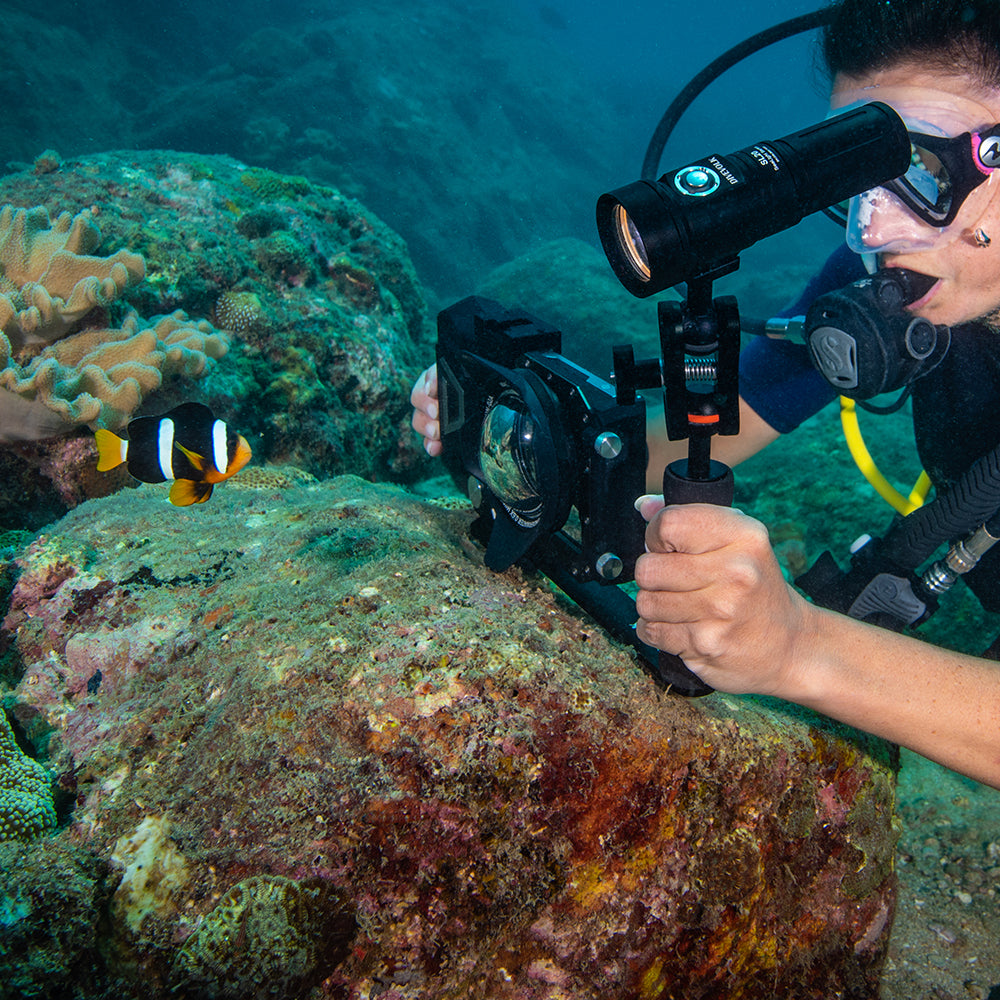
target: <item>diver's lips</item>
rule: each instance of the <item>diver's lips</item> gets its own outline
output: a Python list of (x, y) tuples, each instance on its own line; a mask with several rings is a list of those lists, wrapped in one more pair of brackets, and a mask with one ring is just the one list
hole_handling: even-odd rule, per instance
[(925, 294), (913, 302), (909, 304), (906, 308), (911, 311), (915, 312), (928, 303), (933, 298), (941, 284), (941, 279), (938, 279)]

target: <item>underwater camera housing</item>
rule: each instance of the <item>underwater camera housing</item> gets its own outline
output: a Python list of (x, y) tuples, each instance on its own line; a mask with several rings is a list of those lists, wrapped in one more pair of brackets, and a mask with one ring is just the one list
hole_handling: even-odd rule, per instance
[[(629, 402), (619, 402), (616, 388), (562, 356), (560, 331), (523, 311), (512, 311), (491, 300), (469, 296), (438, 315), (437, 367), (444, 462), (460, 487), (467, 492), (478, 514), (472, 534), (486, 546), (485, 564), (498, 572), (526, 559), (561, 586), (566, 579), (581, 584), (607, 584), (632, 580), (636, 560), (643, 550), (644, 522), (634, 508), (634, 499), (645, 491), (646, 444), (645, 403), (633, 391)], [(574, 507), (579, 517), (578, 532), (566, 528)]]

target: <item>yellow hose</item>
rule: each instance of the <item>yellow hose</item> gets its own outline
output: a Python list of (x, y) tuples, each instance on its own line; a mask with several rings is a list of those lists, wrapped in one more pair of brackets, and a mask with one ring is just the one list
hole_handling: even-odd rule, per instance
[(896, 511), (905, 516), (923, 505), (931, 487), (931, 482), (925, 471), (922, 471), (908, 497), (904, 496), (890, 484), (877, 468), (862, 438), (854, 400), (840, 396), (841, 420), (844, 436), (853, 459), (865, 478), (882, 498), (886, 500)]

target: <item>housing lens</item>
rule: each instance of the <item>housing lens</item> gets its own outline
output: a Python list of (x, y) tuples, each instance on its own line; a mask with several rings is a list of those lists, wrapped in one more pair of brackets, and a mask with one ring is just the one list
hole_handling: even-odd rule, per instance
[(496, 497), (525, 516), (538, 516), (542, 502), (535, 449), (535, 422), (521, 397), (513, 393), (506, 393), (490, 408), (482, 424), (479, 446), (479, 460), (484, 479)]

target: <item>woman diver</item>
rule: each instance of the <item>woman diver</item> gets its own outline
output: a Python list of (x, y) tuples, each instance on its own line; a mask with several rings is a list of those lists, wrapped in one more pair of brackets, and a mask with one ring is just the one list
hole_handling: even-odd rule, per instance
[[(854, 254), (873, 255), (879, 268), (902, 268), (926, 276), (930, 287), (908, 307), (910, 313), (952, 328), (952, 347), (942, 363), (913, 386), (914, 432), (920, 456), (937, 490), (946, 489), (978, 459), (1000, 445), (1000, 137), (1000, 5), (993, 0), (842, 0), (831, 7), (832, 19), (823, 32), (822, 53), (831, 82), (831, 109), (880, 100), (897, 110), (911, 134), (913, 165), (903, 177), (851, 200), (846, 244)], [(646, 552), (636, 565), (638, 636), (647, 643), (677, 655), (706, 683), (722, 691), (779, 696), (895, 742), (970, 777), (1000, 788), (1000, 666), (994, 660), (957, 653), (855, 620), (808, 602), (784, 580), (763, 525), (738, 511), (699, 503), (664, 507), (661, 497), (647, 496), (636, 503), (647, 521)], [(812, 366), (804, 346), (758, 337), (741, 358), (740, 434), (718, 438), (712, 455), (730, 466), (754, 454), (830, 402), (837, 394)], [(413, 425), (431, 456), (441, 453), (436, 374), (432, 367), (419, 378), (412, 392)], [(998, 545), (967, 578), (985, 606), (1000, 609), (1000, 549)], [(813, 297), (863, 275), (859, 256), (846, 261), (842, 251), (808, 290)], [(684, 443), (650, 439), (650, 468), (657, 479), (665, 464), (681, 456)]]

